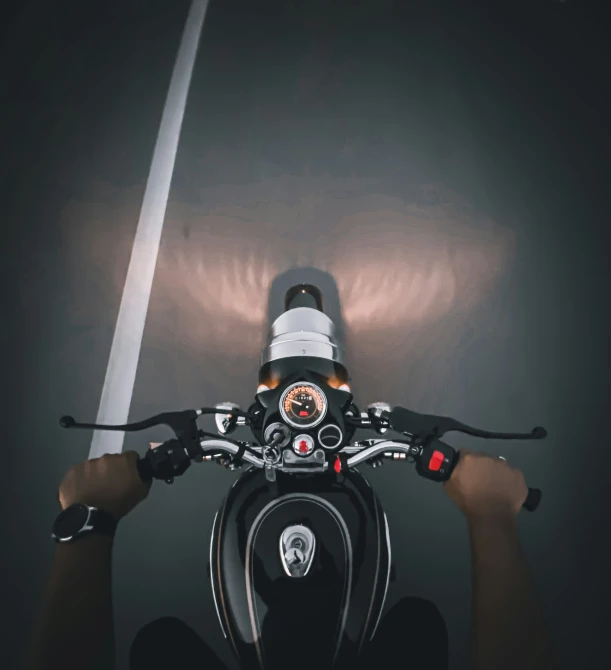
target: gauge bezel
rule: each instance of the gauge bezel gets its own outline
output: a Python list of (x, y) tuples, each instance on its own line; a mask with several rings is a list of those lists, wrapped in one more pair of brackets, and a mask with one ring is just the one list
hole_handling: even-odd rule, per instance
[[(337, 449), (343, 443), (344, 439), (344, 435), (340, 427), (337, 424), (331, 423), (325, 425), (320, 428), (317, 434), (318, 443), (325, 449), (331, 451), (329, 450)], [(326, 429), (334, 429), (338, 431), (339, 435), (339, 439), (336, 445), (332, 446), (328, 446), (322, 443), (320, 435)]]
[[(323, 391), (319, 386), (311, 382), (304, 381), (302, 382), (295, 382), (285, 389), (281, 396), (279, 406), (281, 415), (285, 422), (291, 426), (300, 429), (310, 429), (315, 427), (321, 423), (326, 416), (328, 409), (328, 400), (325, 393)], [(293, 388), (305, 386), (312, 388), (319, 394), (323, 402), (322, 410), (320, 416), (314, 421), (310, 423), (297, 423), (289, 418), (284, 408), (284, 405), (286, 398)]]

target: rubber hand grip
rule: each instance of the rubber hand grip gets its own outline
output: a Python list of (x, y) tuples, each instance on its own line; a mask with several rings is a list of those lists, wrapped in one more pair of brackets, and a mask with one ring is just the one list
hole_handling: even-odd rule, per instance
[(523, 505), (524, 508), (529, 511), (535, 511), (539, 504), (541, 500), (542, 496), (542, 490), (534, 488), (529, 488), (527, 497)]
[[(450, 478), (460, 459), (460, 451), (456, 451), (451, 447), (440, 440), (436, 440), (429, 445), (423, 453), (423, 459), (418, 463), (417, 468), (418, 473), (430, 479), (437, 481), (446, 481)], [(432, 471), (425, 465), (430, 463), (430, 454), (439, 449), (443, 454), (449, 458), (451, 462), (449, 467), (445, 469), (444, 475), (441, 475), (441, 470)], [(526, 499), (523, 504), (523, 508), (531, 512), (535, 511), (539, 505), (542, 497), (542, 490), (534, 488), (529, 488)]]
[(149, 461), (145, 458), (140, 458), (136, 463), (137, 469), (141, 479), (143, 482), (148, 483), (152, 481), (153, 477), (153, 470)]

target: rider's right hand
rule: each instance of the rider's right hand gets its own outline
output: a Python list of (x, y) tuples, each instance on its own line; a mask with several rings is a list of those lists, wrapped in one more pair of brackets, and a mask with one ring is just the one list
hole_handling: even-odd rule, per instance
[(449, 497), (465, 515), (469, 520), (485, 517), (508, 517), (513, 519), (519, 512), (528, 495), (528, 488), (523, 473), (519, 470), (512, 467), (503, 460), (483, 453), (473, 452), (461, 449), (458, 463), (449, 480), (444, 483), (444, 487)]

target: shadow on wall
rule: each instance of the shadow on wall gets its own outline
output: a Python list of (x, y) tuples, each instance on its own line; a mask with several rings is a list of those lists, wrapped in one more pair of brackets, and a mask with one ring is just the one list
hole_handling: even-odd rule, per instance
[[(383, 194), (383, 186), (372, 179), (285, 175), (246, 185), (220, 185), (199, 190), (200, 204), (170, 202), (153, 287), (139, 371), (138, 388), (154, 402), (168, 402), (153, 395), (163, 388), (173, 388), (185, 402), (201, 398), (204, 386), (214, 391), (214, 399), (234, 396), (238, 388), (255, 389), (262, 346), (282, 290), (275, 283), (318, 273), (345, 344), (346, 366), (350, 371), (357, 403), (370, 399), (358, 397), (360, 387), (380, 398), (400, 402), (408, 387), (410, 405), (431, 412), (450, 370), (447, 364), (489, 329), (503, 329), (505, 316), (498, 304), (499, 283), (511, 262), (514, 246), (512, 234), (441, 184), (422, 185), (417, 203)], [(64, 210), (61, 225), (65, 243), (70, 290), (63, 317), (73, 325), (74, 338), (59, 355), (72, 356), (83, 332), (90, 338), (103, 337), (92, 350), (105, 351), (116, 317), (139, 211), (141, 189), (118, 191), (102, 185), (92, 202), (71, 202)], [(338, 284), (336, 294), (330, 289), (332, 279)]]

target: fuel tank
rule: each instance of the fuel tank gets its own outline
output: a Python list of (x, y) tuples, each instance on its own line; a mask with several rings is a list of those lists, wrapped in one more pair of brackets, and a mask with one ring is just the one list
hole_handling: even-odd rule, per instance
[(275, 483), (268, 482), (262, 469), (247, 470), (237, 481), (215, 517), (210, 548), (210, 570), (214, 599), (221, 627), (236, 656), (241, 668), (268, 670), (312, 668), (319, 670), (344, 667), (356, 660), (363, 645), (373, 637), (381, 614), (389, 582), (391, 554), (387, 518), (367, 480), (357, 471), (304, 477), (278, 472)]

